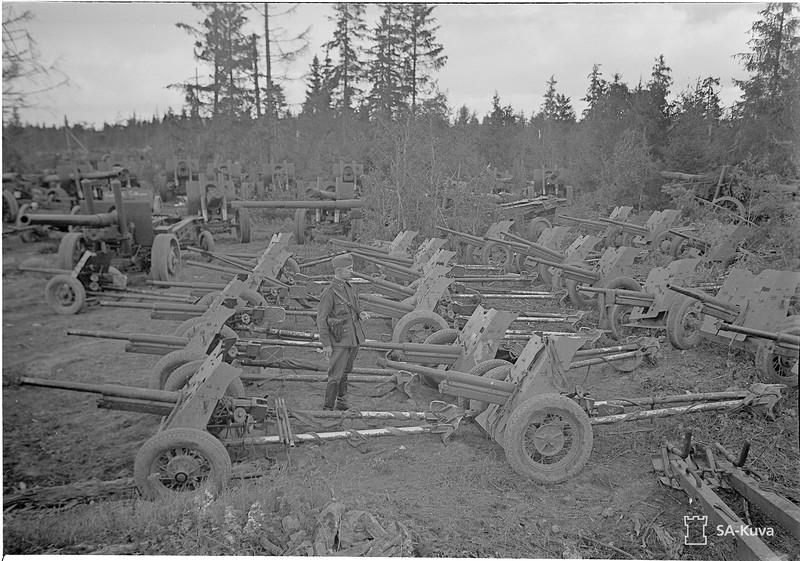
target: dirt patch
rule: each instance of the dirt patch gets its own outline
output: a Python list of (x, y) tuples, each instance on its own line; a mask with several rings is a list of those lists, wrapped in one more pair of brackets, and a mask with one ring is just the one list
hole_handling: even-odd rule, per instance
[[(683, 493), (662, 486), (653, 472), (650, 457), (666, 439), (678, 443), (684, 430), (692, 429), (698, 442), (721, 442), (737, 451), (745, 440), (751, 440), (750, 466), (773, 477), (773, 488), (799, 503), (797, 391), (792, 391), (775, 422), (754, 419), (747, 413), (708, 413), (665, 420), (596, 427), (593, 453), (587, 467), (571, 481), (550, 487), (536, 486), (513, 472), (502, 451), (475, 423), (464, 422), (445, 444), (439, 436), (389, 437), (367, 441), (303, 445), (288, 452), (279, 447), (230, 450), (236, 461), (266, 459), (265, 482), (319, 494), (321, 509), (333, 496), (351, 508), (366, 511), (382, 520), (400, 522), (413, 539), (413, 554), (428, 557), (572, 557), (621, 558), (623, 552), (635, 558), (717, 559), (734, 557), (733, 546), (713, 536), (706, 547), (683, 546), (684, 516), (696, 513)], [(76, 316), (56, 316), (43, 300), (46, 276), (16, 271), (19, 262), (34, 257), (54, 263), (58, 239), (29, 246), (12, 238), (3, 241), (3, 482), (5, 494), (29, 487), (131, 477), (135, 452), (159, 428), (157, 417), (96, 408), (92, 395), (18, 386), (19, 377), (26, 376), (95, 383), (115, 383), (145, 387), (158, 356), (125, 352), (125, 342), (67, 336), (67, 328), (171, 334), (178, 322), (152, 320), (148, 311), (90, 305)], [(663, 344), (657, 362), (623, 374), (606, 365), (569, 373), (571, 379), (598, 398), (633, 397), (742, 388), (757, 380), (751, 355), (708, 343), (683, 353)], [(425, 410), (433, 399), (453, 400), (419, 384), (411, 400), (396, 392), (375, 398), (367, 385), (354, 385), (352, 403), (363, 410)], [(248, 395), (284, 396), (289, 409), (319, 409), (324, 384), (303, 382), (262, 382), (249, 386)], [(228, 236), (217, 239), (219, 250), (246, 252), (262, 251), (273, 230), (291, 231), (284, 223), (272, 229), (255, 230), (252, 244), (238, 245)], [(30, 553), (13, 530), (32, 513), (12, 512), (5, 516), (7, 553)], [(220, 273), (187, 265), (182, 280), (220, 281)], [(800, 544), (780, 536), (769, 543), (777, 551), (796, 555)], [(302, 258), (326, 253), (323, 245), (289, 246)], [(370, 338), (391, 332), (387, 321), (369, 320), (367, 327)], [(281, 325), (287, 329), (314, 331), (313, 319), (296, 318)], [(562, 309), (557, 301), (526, 305), (520, 312)], [(374, 366), (377, 353), (362, 351), (356, 366)], [(292, 350), (288, 354), (323, 361), (314, 351)], [(65, 515), (54, 511), (36, 514), (38, 520)], [(131, 286), (148, 288), (143, 278), (130, 278)], [(519, 306), (519, 302), (497, 302), (497, 308)], [(253, 484), (236, 481), (233, 486)]]

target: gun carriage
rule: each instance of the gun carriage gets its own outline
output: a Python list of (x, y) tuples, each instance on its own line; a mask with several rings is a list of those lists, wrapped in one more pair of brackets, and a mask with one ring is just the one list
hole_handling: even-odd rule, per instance
[(671, 246), (673, 233), (669, 230), (680, 217), (680, 210), (667, 209), (663, 211), (654, 211), (643, 226), (616, 219), (606, 218), (600, 218), (600, 221), (609, 224), (610, 228), (605, 235), (606, 244), (611, 247), (625, 246), (642, 248), (649, 245), (666, 254)]

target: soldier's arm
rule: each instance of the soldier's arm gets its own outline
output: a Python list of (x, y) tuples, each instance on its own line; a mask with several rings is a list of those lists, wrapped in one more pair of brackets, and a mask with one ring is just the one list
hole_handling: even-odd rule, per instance
[(333, 308), (333, 295), (331, 290), (327, 289), (323, 293), (320, 300), (317, 311), (317, 325), (320, 341), (324, 347), (331, 346), (331, 339), (327, 320)]

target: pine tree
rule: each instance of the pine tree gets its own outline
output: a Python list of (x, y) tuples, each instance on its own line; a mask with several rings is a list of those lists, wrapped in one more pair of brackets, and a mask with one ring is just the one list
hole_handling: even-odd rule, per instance
[(557, 82), (552, 74), (550, 78), (547, 82), (547, 90), (544, 96), (544, 101), (541, 107), (540, 115), (545, 120), (553, 119), (557, 111), (557, 103), (556, 98), (557, 94), (555, 86)]
[(436, 42), (435, 35), (440, 26), (435, 25), (436, 20), (432, 15), (434, 5), (419, 3), (405, 4), (402, 14), (403, 18), (403, 25), (407, 31), (404, 49), (408, 64), (406, 73), (411, 99), (411, 112), (416, 112), (420, 95), (427, 93), (426, 89), (431, 83), (430, 77), (433, 72), (441, 69), (446, 64), (447, 56), (443, 54), (444, 47)]
[(404, 86), (404, 79), (403, 72), (405, 65), (402, 51), (403, 31), (401, 24), (401, 7), (397, 4), (384, 4), (382, 13), (371, 37), (373, 45), (369, 52), (371, 58), (366, 66), (366, 80), (373, 85), (365, 100), (368, 112), (372, 115), (379, 114), (389, 118), (395, 115), (405, 107), (405, 101), (408, 92)]
[(557, 94), (555, 98), (555, 112), (552, 118), (557, 122), (566, 123), (574, 123), (576, 120), (576, 115), (571, 103), (571, 99), (562, 94)]
[(338, 62), (333, 66), (330, 78), (335, 87), (336, 98), (335, 102), (341, 111), (352, 111), (354, 99), (362, 91), (357, 85), (363, 74), (363, 54), (360, 50), (360, 43), (367, 37), (367, 27), (364, 19), (365, 3), (337, 3), (333, 5), (334, 15), (327, 18), (335, 24), (334, 38), (323, 45), (326, 49), (338, 51)]
[(795, 175), (800, 167), (800, 152), (797, 148), (797, 138), (800, 131), (800, 120), (797, 116), (800, 111), (800, 38), (798, 32), (800, 21), (794, 14), (798, 9), (797, 4), (778, 4), (772, 3), (759, 13), (761, 19), (753, 24), (749, 43), (752, 52), (737, 55), (752, 76), (746, 80), (734, 80), (735, 84), (744, 90), (742, 100), (735, 108), (735, 116), (739, 118), (741, 126), (736, 148), (739, 157), (754, 156), (766, 162), (772, 173)]
[(322, 67), (320, 64), (318, 56), (314, 55), (309, 71), (308, 86), (302, 108), (302, 114), (315, 115), (330, 109), (330, 94), (326, 85)]
[(608, 87), (607, 81), (603, 79), (599, 69), (601, 65), (599, 64), (594, 64), (591, 72), (588, 76), (590, 83), (586, 96), (580, 100), (586, 101), (588, 104), (587, 108), (583, 111), (582, 116), (586, 117), (594, 111), (597, 103), (607, 91)]

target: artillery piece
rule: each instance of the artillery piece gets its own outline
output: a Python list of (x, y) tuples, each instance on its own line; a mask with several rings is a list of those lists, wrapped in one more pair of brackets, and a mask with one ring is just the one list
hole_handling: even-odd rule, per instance
[(177, 157), (177, 156), (166, 160), (165, 167), (165, 171), (166, 177), (165, 184), (160, 186), (157, 194), (154, 198), (154, 208), (160, 208), (161, 203), (166, 203), (174, 200), (179, 196), (187, 196), (187, 184), (191, 181), (198, 181), (198, 176), (200, 168), (199, 160), (191, 158)]
[[(533, 335), (513, 365), (498, 366), (478, 376), (455, 370), (443, 370), (402, 362), (380, 359), (378, 365), (425, 375), (439, 381), (440, 393), (471, 400), (469, 413), (494, 441), (501, 445), (512, 468), (521, 475), (539, 484), (555, 484), (571, 478), (578, 474), (589, 460), (593, 444), (592, 425), (664, 417), (706, 410), (731, 410), (746, 404), (754, 396), (749, 392), (732, 392), (718, 395), (704, 394), (635, 399), (599, 401), (580, 394), (570, 387), (566, 375), (570, 369), (584, 366), (584, 361), (573, 361), (587, 340), (580, 337), (543, 338)], [(681, 402), (695, 402), (689, 406), (626, 412), (626, 407), (651, 407), (657, 404), (675, 404)], [(614, 359), (608, 356), (600, 356), (599, 363)], [(713, 403), (697, 404), (699, 400)]]
[[(483, 237), (481, 237), (457, 231), (441, 226), (436, 226), (436, 229), (451, 235), (460, 243), (464, 245), (464, 260), (466, 264), (477, 264), (482, 263), (487, 265), (494, 264), (497, 260), (493, 256), (495, 244), (486, 241), (490, 238), (497, 238), (502, 232), (508, 232), (515, 222), (512, 220), (502, 220), (504, 221), (495, 222), (490, 225)], [(512, 266), (512, 259), (507, 259), (501, 264), (504, 268)], [(477, 259), (480, 255), (480, 261)]]
[(654, 211), (643, 226), (620, 220), (600, 217), (600, 221), (609, 224), (610, 228), (605, 235), (606, 244), (610, 247), (618, 247), (623, 246), (644, 248), (648, 244), (663, 253), (667, 253), (672, 242), (672, 234), (670, 229), (680, 216), (680, 210), (668, 209), (661, 211)]
[(737, 224), (724, 225), (711, 231), (708, 239), (703, 239), (678, 230), (669, 229), (669, 233), (673, 235), (670, 249), (670, 253), (674, 259), (696, 256), (701, 256), (704, 263), (720, 263), (724, 270), (735, 261), (737, 248), (749, 234), (750, 229), (744, 221)]
[[(140, 271), (149, 271), (156, 280), (175, 280), (180, 276), (181, 266), (180, 240), (197, 235), (195, 225), (190, 221), (184, 221), (169, 225), (158, 225), (152, 218), (149, 200), (123, 200), (119, 182), (114, 181), (112, 185), (114, 204), (94, 201), (88, 198), (82, 202), (87, 213), (83, 215), (33, 214), (23, 214), (18, 218), (23, 225), (51, 224), (74, 227), (81, 230), (68, 233), (60, 240), (57, 269), (73, 270), (87, 250), (99, 256), (105, 255), (109, 263), (121, 271), (132, 269)], [(95, 206), (104, 208), (108, 211), (94, 214)]]
[(571, 196), (565, 198), (549, 195), (543, 195), (537, 197), (518, 200), (498, 204), (498, 208), (507, 215), (511, 213), (515, 224), (520, 225), (527, 224), (526, 233), (532, 240), (537, 240), (542, 232), (547, 228), (551, 228), (552, 224), (548, 217), (555, 218), (557, 209), (570, 203)]
[(412, 242), (418, 233), (417, 231), (405, 230), (397, 234), (393, 240), (389, 241), (377, 240), (371, 245), (336, 239), (329, 240), (330, 244), (343, 248), (352, 250), (361, 251), (368, 254), (376, 254), (386, 256), (407, 256)]
[[(187, 217), (202, 221), (203, 228), (212, 235), (229, 231), (234, 234), (239, 243), (249, 243), (251, 239), (251, 218), (248, 209), (235, 207), (237, 197), (233, 181), (226, 179), (224, 174), (219, 173), (215, 176), (208, 176), (199, 173), (197, 181), (190, 181), (186, 182), (187, 204)], [(201, 248), (213, 251), (213, 237), (208, 243), (201, 243)]]
[[(555, 218), (556, 222), (576, 229), (581, 232), (586, 233), (597, 234), (601, 238), (605, 240), (610, 232), (612, 226), (609, 224), (600, 220), (579, 218), (566, 215), (559, 215)], [(611, 220), (620, 221), (626, 220), (632, 211), (634, 207), (626, 206), (618, 206), (613, 209), (608, 218)]]
[[(600, 314), (598, 327), (609, 329), (613, 338), (620, 339), (633, 335), (632, 328), (641, 328), (660, 329), (665, 327), (668, 313), (678, 295), (673, 291), (667, 289), (668, 284), (685, 286), (691, 283), (695, 276), (697, 267), (701, 260), (697, 258), (672, 261), (666, 268), (652, 268), (644, 284), (638, 290), (630, 288), (639, 284), (632, 278), (621, 277), (614, 279), (603, 288), (585, 287), (580, 288), (581, 293), (598, 294), (598, 303)], [(624, 289), (618, 288), (622, 286), (629, 287)]]
[(756, 366), (759, 376), (765, 381), (797, 386), (797, 367), (798, 351), (793, 345), (793, 336), (800, 335), (800, 324), (798, 312), (798, 288), (800, 284), (800, 273), (766, 269), (756, 276), (746, 270), (733, 268), (715, 298), (702, 292), (670, 284), (666, 287), (682, 295), (674, 301), (667, 320), (667, 334), (672, 345), (679, 349), (691, 348), (699, 342), (700, 337), (756, 353)]
[[(232, 203), (233, 208), (242, 210), (251, 208), (270, 209), (296, 209), (295, 215), (294, 232), (296, 242), (301, 245), (311, 240), (314, 231), (326, 235), (347, 235), (349, 240), (353, 241), (357, 238), (362, 214), (363, 201), (355, 198), (355, 184), (343, 182), (337, 179), (334, 191), (323, 190), (318, 179), (318, 188), (308, 188), (306, 194), (310, 200), (282, 201), (236, 201)], [(309, 215), (309, 210), (315, 211), (314, 215)]]

